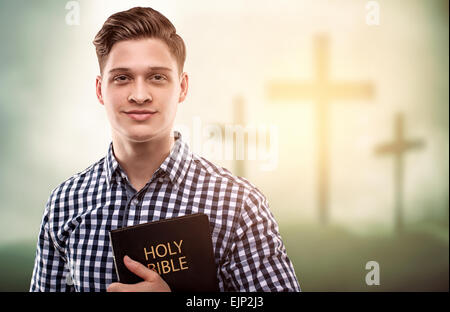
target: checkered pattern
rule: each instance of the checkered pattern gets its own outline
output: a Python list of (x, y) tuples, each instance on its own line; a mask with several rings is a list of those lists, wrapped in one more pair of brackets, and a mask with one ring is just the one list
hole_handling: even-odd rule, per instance
[(108, 232), (117, 228), (200, 212), (209, 215), (220, 291), (300, 291), (300, 287), (280, 236), (277, 224), (269, 208), (267, 199), (254, 185), (244, 178), (234, 176), (226, 169), (217, 166), (190, 151), (188, 145), (182, 141), (180, 132), (175, 131), (175, 143), (169, 155), (142, 190), (136, 192), (129, 182), (126, 174), (115, 159), (112, 142), (106, 156), (83, 171), (71, 177), (53, 190), (45, 207), (39, 235), (30, 291), (105, 291), (108, 285), (117, 280)]

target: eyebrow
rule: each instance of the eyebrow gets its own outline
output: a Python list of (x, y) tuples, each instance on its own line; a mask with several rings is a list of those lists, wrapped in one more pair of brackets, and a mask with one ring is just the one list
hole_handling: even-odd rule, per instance
[[(166, 71), (171, 72), (172, 70), (172, 69), (162, 66), (156, 66), (154, 67), (148, 67), (149, 70), (154, 71)], [(130, 68), (120, 67), (118, 68), (114, 68), (112, 69), (108, 72), (109, 74), (120, 71), (121, 72), (131, 72), (131, 70)]]

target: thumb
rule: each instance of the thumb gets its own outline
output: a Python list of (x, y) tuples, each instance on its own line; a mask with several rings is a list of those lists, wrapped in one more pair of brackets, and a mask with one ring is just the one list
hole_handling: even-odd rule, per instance
[(152, 282), (156, 281), (160, 277), (158, 273), (148, 268), (142, 264), (138, 262), (133, 260), (129, 257), (128, 256), (124, 256), (124, 263), (127, 268), (133, 273), (145, 280), (145, 281)]

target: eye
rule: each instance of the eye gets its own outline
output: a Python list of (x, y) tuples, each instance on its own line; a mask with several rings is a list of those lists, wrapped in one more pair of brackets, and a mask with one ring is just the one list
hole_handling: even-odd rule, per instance
[(113, 80), (117, 82), (123, 82), (129, 79), (128, 78), (128, 77), (124, 75), (119, 75), (113, 78)]
[(165, 76), (160, 74), (156, 74), (150, 77), (152, 78), (152, 79), (156, 81), (162, 81), (167, 80)]

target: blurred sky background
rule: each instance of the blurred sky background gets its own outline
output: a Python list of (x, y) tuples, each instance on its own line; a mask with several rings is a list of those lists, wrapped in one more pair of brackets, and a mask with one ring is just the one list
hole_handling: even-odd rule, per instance
[[(93, 39), (107, 17), (114, 13), (136, 6), (149, 6), (159, 11), (171, 20), (187, 45), (186, 71), (190, 78), (188, 97), (179, 107), (176, 124), (194, 151), (248, 179), (264, 193), (276, 218), (303, 290), (345, 291), (408, 290), (448, 290), (449, 132), (449, 50), (448, 1), (400, 0), (394, 1), (334, 0), (302, 1), (298, 0), (162, 1), (79, 1), (79, 25), (71, 25), (73, 6), (65, 7), (69, 1), (14, 1), (0, 0), (0, 160), (0, 290), (28, 290), (38, 232), (45, 204), (52, 190), (65, 180), (105, 156), (110, 140), (110, 130), (103, 106), (98, 103), (95, 93), (95, 77), (99, 72)], [(249, 160), (239, 163), (208, 153), (208, 126), (226, 124), (276, 129), (268, 147), (275, 153), (276, 165), (267, 166), (268, 159)], [(308, 98), (303, 89), (296, 90), (297, 98), (288, 99), (270, 95), (274, 83), (314, 83), (316, 75), (317, 37), (328, 46), (322, 50), (328, 69), (327, 77), (331, 82), (364, 84), (370, 89), (361, 96), (333, 99), (333, 93), (318, 89), (332, 100), (326, 102), (327, 119), (318, 116), (317, 100)], [(395, 214), (399, 193), (396, 187), (394, 154), (377, 155), (376, 148), (395, 139), (395, 124), (398, 114), (403, 115), (403, 133), (406, 140), (418, 140), (422, 145), (403, 154), (403, 182), (402, 191), (403, 231), (396, 231)], [(318, 122), (324, 122), (328, 138), (326, 143), (328, 159), (327, 222), (320, 222), (318, 197)], [(382, 272), (380, 286), (367, 286), (365, 263), (378, 260)], [(200, 130), (202, 140), (195, 139), (195, 132)], [(236, 100), (242, 112), (236, 117)], [(378, 9), (379, 19), (372, 19)]]

